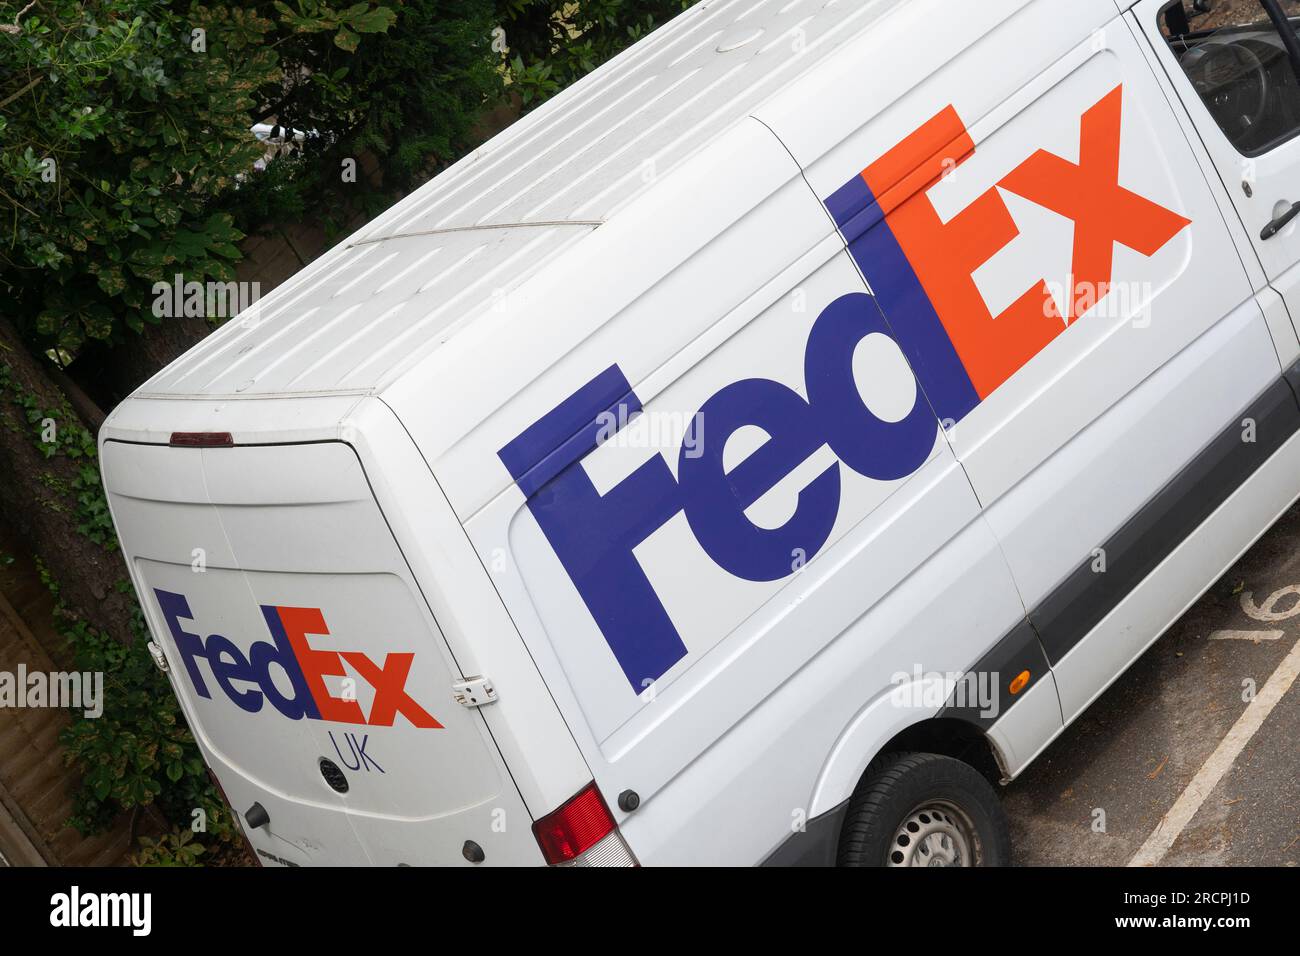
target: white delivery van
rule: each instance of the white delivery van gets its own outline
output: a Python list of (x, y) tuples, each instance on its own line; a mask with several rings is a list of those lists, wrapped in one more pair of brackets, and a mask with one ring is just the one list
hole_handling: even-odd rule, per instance
[(704, 0), (465, 158), (162, 371), (115, 411), (101, 432), (102, 466), (124, 552), (165, 668), (203, 752), (265, 864), (712, 864), (991, 865), (1009, 860), (1008, 831), (994, 787), (1015, 777), (1300, 495), (1300, 230), (1300, 48), (1282, 5), (1151, 0)]

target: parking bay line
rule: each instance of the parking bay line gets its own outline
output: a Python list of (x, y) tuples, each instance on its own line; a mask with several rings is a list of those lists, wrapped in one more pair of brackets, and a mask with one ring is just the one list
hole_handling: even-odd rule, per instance
[(1261, 641), (1272, 641), (1277, 640), (1284, 636), (1285, 632), (1281, 630), (1216, 630), (1209, 635), (1209, 640), (1238, 640)]
[(1180, 834), (1191, 821), (1202, 804), (1233, 764), (1251, 738), (1300, 675), (1300, 640), (1298, 640), (1255, 697), (1246, 707), (1242, 714), (1138, 851), (1128, 862), (1127, 866), (1150, 866), (1158, 864), (1168, 852)]

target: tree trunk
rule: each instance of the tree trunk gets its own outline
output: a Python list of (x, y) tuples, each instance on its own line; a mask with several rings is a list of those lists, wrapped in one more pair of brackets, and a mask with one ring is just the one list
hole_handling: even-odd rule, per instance
[(170, 317), (158, 324), (146, 324), (141, 334), (125, 330), (126, 341), (112, 346), (97, 342), (87, 342), (68, 368), (68, 375), (105, 410), (110, 410), (152, 376), (201, 340), (214, 329), (205, 319), (193, 317)]
[[(99, 469), (95, 457), (73, 459), (60, 452), (46, 458), (40, 447), (44, 418), (53, 419), (56, 448), (85, 426), (39, 360), (26, 349), (9, 320), (0, 316), (0, 516), (22, 538), (58, 584), (60, 600), (67, 613), (127, 644), (132, 640), (131, 621), (135, 598), (118, 587), (128, 576), (119, 550), (93, 542), (78, 528), (85, 518), (78, 497), (97, 494), (97, 484), (86, 485), (82, 469)], [(37, 421), (29, 421), (29, 410), (37, 410)]]

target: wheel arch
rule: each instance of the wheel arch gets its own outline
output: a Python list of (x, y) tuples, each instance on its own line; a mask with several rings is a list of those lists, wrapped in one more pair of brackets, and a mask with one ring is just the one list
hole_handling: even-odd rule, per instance
[[(920, 751), (950, 756), (970, 764), (995, 786), (1006, 777), (1007, 760), (994, 739), (979, 725), (960, 717), (942, 716), (943, 708), (939, 706), (920, 708), (898, 706), (897, 688), (874, 701), (860, 712), (841, 734), (821, 770), (810, 802), (809, 817), (815, 817), (838, 808), (852, 797), (871, 762), (880, 754), (892, 751)], [(932, 699), (937, 687), (931, 687), (931, 678), (903, 685), (914, 694), (912, 700)]]

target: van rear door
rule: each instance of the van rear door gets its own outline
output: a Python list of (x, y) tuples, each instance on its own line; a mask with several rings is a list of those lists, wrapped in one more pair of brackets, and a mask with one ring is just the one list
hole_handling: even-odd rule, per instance
[(373, 864), (465, 863), (465, 841), (478, 843), (488, 863), (542, 863), (527, 811), (480, 712), (455, 702), (452, 688), (462, 676), (377, 505), (355, 451), (343, 442), (213, 448), (180, 448), (108, 440), (101, 454), (111, 507), (154, 640), (164, 649), (172, 683), (196, 738), (236, 811), (245, 817), (259, 803), (270, 821), (244, 827), (264, 863)]

